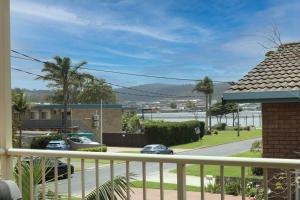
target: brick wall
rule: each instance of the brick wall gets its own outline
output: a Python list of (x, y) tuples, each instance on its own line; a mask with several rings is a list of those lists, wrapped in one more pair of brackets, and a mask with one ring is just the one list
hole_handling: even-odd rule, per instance
[(263, 157), (272, 158), (300, 158), (295, 152), (296, 151), (300, 152), (300, 103), (262, 103), (262, 111), (263, 145)]
[[(300, 155), (295, 154), (295, 151), (300, 152), (300, 102), (298, 103), (262, 103), (262, 117), (263, 139), (263, 157), (270, 158), (300, 158)], [(282, 189), (276, 189), (276, 184), (281, 183), (283, 188), (287, 188), (286, 183), (287, 183), (286, 176), (286, 170), (280, 169), (268, 169), (268, 186), (271, 190), (277, 192), (271, 192), (268, 199), (276, 200), (282, 199), (287, 196), (286, 190)], [(295, 187), (292, 187), (292, 199), (295, 199)], [(295, 177), (292, 175), (293, 183)]]
[[(103, 109), (103, 133), (120, 133), (122, 130), (122, 109)], [(92, 118), (96, 111), (95, 109), (72, 109), (72, 120), (79, 121), (82, 126), (84, 126), (83, 128), (90, 132), (96, 132), (96, 129), (92, 127), (92, 122), (91, 118)], [(99, 136), (100, 132), (100, 128), (96, 137), (97, 140), (100, 140)], [(96, 110), (100, 116), (100, 109)]]

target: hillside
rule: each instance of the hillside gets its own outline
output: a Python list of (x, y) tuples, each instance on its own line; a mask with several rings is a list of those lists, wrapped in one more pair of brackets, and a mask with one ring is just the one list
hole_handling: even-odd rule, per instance
[[(192, 84), (180, 85), (155, 83), (157, 84), (148, 84), (129, 87), (133, 89), (119, 88), (113, 90), (121, 93), (117, 93), (117, 98), (119, 103), (133, 102), (145, 102), (162, 100), (173, 99), (191, 99), (200, 98), (204, 99), (203, 94), (195, 93), (197, 92), (192, 92), (194, 85)], [(49, 90), (34, 90), (22, 89), (26, 94), (30, 102), (47, 102), (47, 97), (53, 93)], [(215, 84), (213, 99), (220, 99), (223, 93), (229, 86), (226, 84)], [(188, 97), (184, 98), (179, 96), (197, 96), (195, 97)], [(178, 97), (165, 97), (170, 95), (174, 95)], [(148, 91), (146, 93), (140, 91)], [(136, 94), (134, 95), (128, 95), (130, 94)]]
[[(182, 98), (177, 96), (200, 96), (198, 97), (189, 97), (190, 99), (201, 98), (205, 99), (204, 98), (203, 94), (200, 94), (192, 91), (195, 85), (191, 84), (182, 85), (168, 84), (162, 84), (158, 83), (156, 84), (148, 84), (131, 87), (133, 89), (130, 89), (122, 88), (114, 90), (117, 92), (134, 94), (138, 94), (142, 96), (137, 96), (126, 94), (122, 94), (118, 93), (117, 96), (118, 96), (118, 100), (122, 103), (132, 101), (141, 101), (145, 102), (150, 101), (155, 101), (165, 99), (185, 99), (187, 98)], [(213, 99), (220, 99), (223, 93), (229, 86), (228, 84), (220, 83), (216, 84), (215, 85)], [(165, 96), (171, 95), (175, 95), (178, 97), (165, 97), (163, 94), (167, 95)], [(137, 90), (148, 91), (148, 93), (138, 92), (140, 91), (134, 91)], [(151, 96), (156, 96), (154, 97), (149, 97)], [(154, 93), (159, 93), (157, 94)], [(141, 95), (146, 95), (144, 96)]]

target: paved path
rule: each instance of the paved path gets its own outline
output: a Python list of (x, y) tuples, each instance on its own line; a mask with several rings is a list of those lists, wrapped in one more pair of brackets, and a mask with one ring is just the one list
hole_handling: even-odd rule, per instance
[[(217, 146), (198, 149), (190, 150), (178, 153), (178, 155), (191, 155), (196, 156), (194, 155), (205, 156), (226, 156), (241, 152), (246, 151), (250, 149), (252, 142), (258, 140), (257, 138), (243, 141), (226, 144), (221, 145)], [(85, 189), (86, 193), (94, 189), (95, 185), (95, 169), (90, 169), (85, 171)], [(81, 172), (75, 172), (72, 177), (72, 184), (71, 186), (73, 195), (81, 195)], [(100, 179), (100, 183), (104, 183), (106, 181), (110, 180), (110, 170), (109, 166), (104, 166), (99, 169)], [(141, 163), (137, 162), (130, 162), (130, 172), (134, 173), (138, 179), (141, 175), (142, 169)], [(158, 173), (159, 167), (158, 163), (146, 163), (147, 172), (147, 176), (152, 176)], [(118, 164), (114, 166), (114, 172), (115, 176), (121, 175), (125, 175), (125, 164)], [(67, 180), (59, 180), (59, 193), (67, 193)], [(164, 166), (164, 170), (169, 171), (168, 170), (176, 168), (175, 164), (166, 163)], [(49, 183), (48, 185), (51, 189), (54, 183)]]

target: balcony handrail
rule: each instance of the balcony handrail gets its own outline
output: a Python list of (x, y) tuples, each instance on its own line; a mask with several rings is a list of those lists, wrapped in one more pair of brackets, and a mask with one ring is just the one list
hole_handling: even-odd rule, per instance
[(161, 155), (141, 154), (123, 153), (95, 152), (73, 151), (44, 150), (20, 149), (12, 148), (7, 150), (7, 155), (12, 156), (30, 156), (51, 157), (55, 157), (74, 158), (108, 160), (138, 161), (147, 162), (159, 162), (168, 163), (191, 164), (220, 165), (227, 166), (249, 166), (273, 168), (294, 169), (300, 169), (300, 159), (291, 159), (257, 158), (252, 158), (230, 157), (206, 156), (201, 156), (179, 155)]

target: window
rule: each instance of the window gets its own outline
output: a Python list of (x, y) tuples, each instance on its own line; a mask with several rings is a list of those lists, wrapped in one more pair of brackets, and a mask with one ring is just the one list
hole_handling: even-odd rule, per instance
[(48, 111), (43, 111), (41, 114), (41, 118), (42, 120), (46, 120), (50, 119), (50, 112)]
[(36, 112), (30, 112), (30, 119), (33, 120), (38, 120), (39, 118), (39, 114), (36, 110)]

